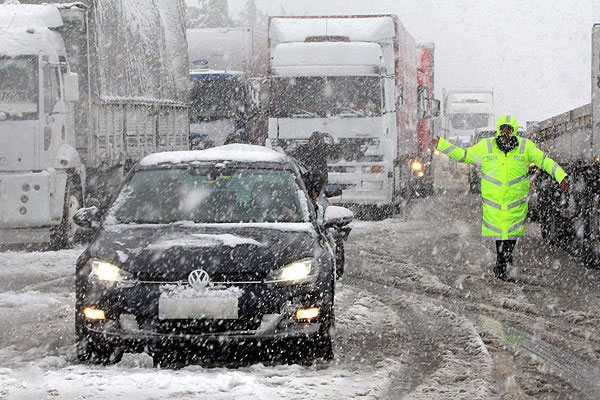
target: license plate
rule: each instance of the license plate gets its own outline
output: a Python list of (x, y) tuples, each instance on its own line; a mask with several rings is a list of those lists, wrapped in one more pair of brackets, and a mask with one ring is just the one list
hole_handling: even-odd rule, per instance
[(161, 297), (159, 300), (159, 319), (238, 319), (238, 298), (165, 298)]

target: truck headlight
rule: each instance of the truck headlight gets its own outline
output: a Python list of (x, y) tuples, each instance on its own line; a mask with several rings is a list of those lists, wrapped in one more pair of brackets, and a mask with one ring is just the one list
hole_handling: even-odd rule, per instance
[(422, 171), (424, 167), (423, 163), (422, 162), (418, 160), (414, 160), (411, 164), (411, 169), (416, 172)]
[(92, 263), (92, 276), (97, 280), (102, 282), (113, 283), (118, 283), (125, 282), (131, 280), (132, 276), (129, 272), (125, 271), (116, 265), (109, 262), (94, 260)]
[(316, 262), (312, 259), (303, 259), (291, 263), (281, 268), (271, 271), (267, 277), (266, 283), (274, 283), (288, 285), (293, 285), (307, 283), (316, 281), (317, 271)]

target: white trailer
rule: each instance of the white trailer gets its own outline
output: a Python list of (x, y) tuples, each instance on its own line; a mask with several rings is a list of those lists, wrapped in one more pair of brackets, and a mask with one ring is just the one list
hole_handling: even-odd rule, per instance
[(591, 103), (560, 114), (548, 119), (534, 123), (528, 123), (528, 133), (542, 150), (547, 153), (566, 170), (569, 176), (570, 188), (568, 195), (561, 191), (555, 181), (546, 174), (539, 174), (536, 183), (538, 198), (537, 209), (543, 236), (549, 243), (566, 248), (581, 257), (587, 267), (600, 267), (600, 24), (595, 24), (592, 29)]
[(253, 85), (253, 78), (265, 78), (267, 69), (267, 35), (250, 27), (225, 28), (187, 29), (188, 52), (189, 56), (191, 89), (190, 98), (190, 135), (193, 148), (205, 148), (224, 144), (226, 138), (237, 131), (243, 140), (255, 144), (264, 144), (266, 137), (266, 121), (262, 121), (261, 115), (257, 114), (259, 101), (259, 85)]
[(154, 2), (140, 7), (117, 0), (88, 0), (74, 3), (46, 4), (0, 4), (0, 170), (0, 244), (29, 243), (53, 243), (57, 248), (71, 244), (76, 231), (71, 215), (87, 200), (103, 201), (120, 182), (125, 171), (144, 155), (157, 151), (185, 149), (189, 147), (187, 58), (182, 0)]
[(354, 16), (271, 17), (269, 25), (270, 55), (270, 102), (267, 146), (292, 154), (301, 146), (306, 144), (312, 132), (319, 131), (330, 135), (333, 142), (328, 162), (330, 183), (339, 184), (343, 190), (342, 196), (331, 199), (333, 203), (385, 207), (400, 204), (410, 193), (417, 177), (410, 167), (419, 152), (416, 128), (417, 100), (417, 52), (415, 43), (396, 15)]

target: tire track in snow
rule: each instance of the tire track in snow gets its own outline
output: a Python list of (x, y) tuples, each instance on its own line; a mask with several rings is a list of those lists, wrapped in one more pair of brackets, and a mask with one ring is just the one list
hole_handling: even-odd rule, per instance
[[(397, 296), (409, 294), (426, 302), (430, 302), (469, 319), (476, 326), (487, 331), (507, 345), (522, 349), (535, 359), (542, 361), (553, 373), (567, 382), (574, 388), (592, 399), (600, 399), (600, 368), (573, 355), (571, 350), (561, 348), (542, 339), (540, 337), (548, 332), (538, 329), (535, 335), (489, 316), (496, 314), (512, 314), (510, 320), (517, 320), (525, 314), (538, 317), (540, 315), (523, 310), (519, 312), (509, 310), (505, 308), (488, 304), (473, 304), (473, 300), (462, 300), (455, 298), (427, 296), (409, 289), (405, 286), (396, 286), (393, 281), (392, 284), (383, 284), (372, 279), (365, 273), (348, 273), (345, 278), (347, 282), (358, 287), (370, 286), (372, 292), (396, 292)], [(386, 258), (393, 261), (391, 256), (362, 249), (360, 253), (369, 253), (376, 258)]]

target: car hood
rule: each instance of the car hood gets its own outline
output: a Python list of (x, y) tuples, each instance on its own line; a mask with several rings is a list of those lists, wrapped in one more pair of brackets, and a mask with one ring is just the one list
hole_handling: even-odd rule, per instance
[(311, 223), (275, 224), (225, 224), (113, 225), (103, 229), (89, 249), (89, 257), (114, 263), (134, 275), (135, 280), (170, 281), (186, 280), (190, 272), (196, 269), (204, 269), (215, 281), (241, 281), (262, 279), (270, 271), (293, 261), (308, 257), (317, 257), (317, 235)]

